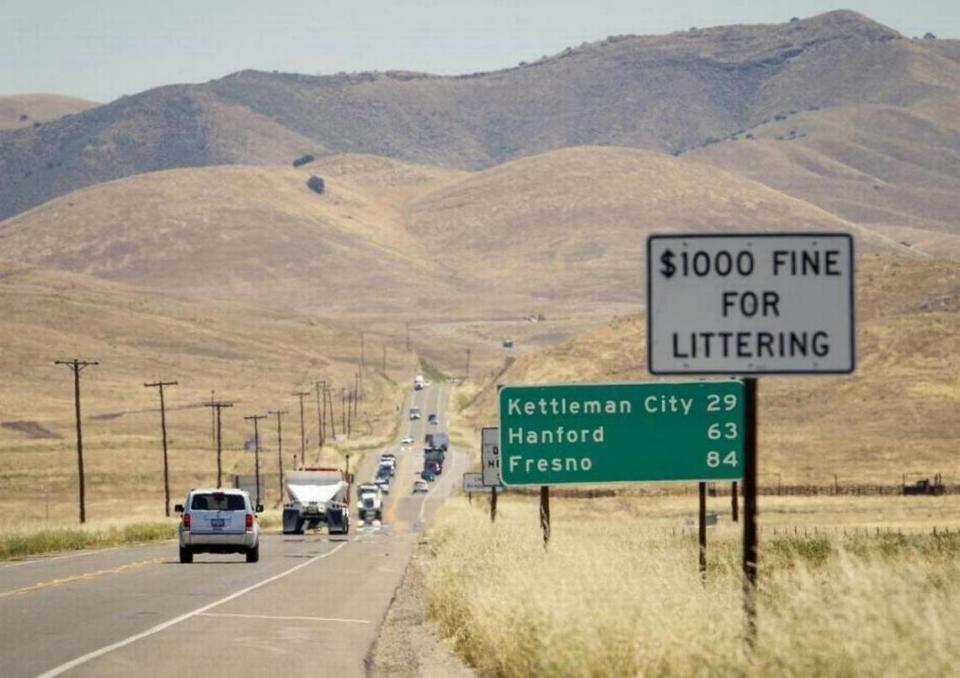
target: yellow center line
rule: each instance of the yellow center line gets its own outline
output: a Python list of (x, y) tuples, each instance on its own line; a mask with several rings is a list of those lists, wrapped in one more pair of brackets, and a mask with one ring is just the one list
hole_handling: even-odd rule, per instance
[(95, 571), (41, 582), (17, 589), (0, 592), (0, 598), (56, 587), (79, 581), (89, 581), (108, 574), (119, 574), (128, 571), (163, 562), (168, 559), (162, 558), (134, 562), (125, 564), (114, 568)]

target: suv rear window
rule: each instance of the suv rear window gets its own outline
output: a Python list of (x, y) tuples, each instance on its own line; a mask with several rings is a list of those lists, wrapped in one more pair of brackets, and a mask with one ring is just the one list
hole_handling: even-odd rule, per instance
[(238, 494), (216, 493), (193, 494), (191, 505), (191, 510), (211, 510), (242, 511), (247, 510), (243, 496)]

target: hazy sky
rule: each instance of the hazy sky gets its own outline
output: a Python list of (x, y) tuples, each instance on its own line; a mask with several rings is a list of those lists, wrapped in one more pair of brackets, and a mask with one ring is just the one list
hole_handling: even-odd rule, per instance
[(52, 92), (105, 101), (160, 85), (181, 82), (203, 82), (246, 68), (318, 74), (342, 71), (405, 69), (450, 74), (507, 67), (613, 34), (647, 34), (733, 23), (775, 23), (843, 7), (854, 9), (911, 37), (931, 31), (941, 37), (960, 38), (960, 2), (956, 0), (863, 0), (846, 6), (817, 0), (654, 0), (526, 0), (515, 2), (492, 0), (278, 0), (269, 3), (239, 0), (0, 0), (0, 94)]

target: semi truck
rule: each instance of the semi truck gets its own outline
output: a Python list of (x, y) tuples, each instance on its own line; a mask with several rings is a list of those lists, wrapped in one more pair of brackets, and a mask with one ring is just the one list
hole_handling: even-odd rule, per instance
[(426, 449), (447, 451), (449, 443), (449, 437), (447, 433), (427, 433), (424, 438), (425, 445)]
[(425, 383), (425, 378), (421, 375), (416, 375), (414, 381), (414, 390), (423, 390)]
[(369, 519), (382, 520), (382, 493), (379, 486), (374, 483), (362, 483), (358, 489), (358, 499), (357, 504), (358, 516), (361, 521), (365, 521)]
[(284, 505), (283, 516), (283, 534), (302, 534), (305, 529), (317, 529), (324, 523), (330, 534), (347, 534), (349, 530), (348, 483), (345, 475), (339, 468), (323, 467), (314, 467), (285, 473), (285, 483), (288, 495), (292, 501)]

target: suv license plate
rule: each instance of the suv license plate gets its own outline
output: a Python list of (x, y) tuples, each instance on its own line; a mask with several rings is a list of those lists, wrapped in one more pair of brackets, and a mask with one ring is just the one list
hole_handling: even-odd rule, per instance
[(214, 528), (223, 528), (225, 524), (225, 520), (221, 518), (217, 519), (211, 519), (211, 526)]

